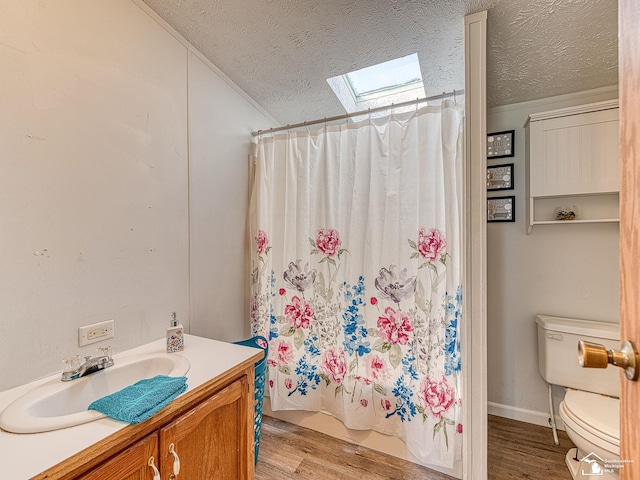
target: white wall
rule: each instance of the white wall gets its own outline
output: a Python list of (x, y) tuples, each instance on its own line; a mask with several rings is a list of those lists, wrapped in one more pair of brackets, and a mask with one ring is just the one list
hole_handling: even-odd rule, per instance
[[(61, 358), (73, 353), (90, 354), (99, 344), (78, 349), (76, 327), (114, 318), (116, 338), (108, 341), (116, 352), (163, 336), (173, 310), (192, 333), (223, 338), (241, 338), (247, 333), (243, 257), (250, 131), (270, 125), (267, 115), (137, 0), (0, 0), (0, 306), (0, 329), (4, 343), (0, 357), (0, 391), (61, 369)], [(223, 275), (206, 276), (208, 270), (222, 271)], [(237, 271), (229, 272), (231, 262)]]
[[(535, 315), (539, 313), (612, 322), (618, 322), (619, 311), (618, 298), (618, 249), (619, 231), (618, 224), (595, 224), (535, 225), (530, 235), (526, 235), (525, 158), (525, 132), (523, 126), (531, 113), (617, 98), (617, 88), (613, 87), (490, 109), (488, 113), (488, 133), (515, 129), (515, 158), (491, 159), (488, 164), (514, 163), (515, 189), (510, 191), (488, 192), (488, 196), (516, 195), (516, 223), (491, 223), (487, 224), (488, 296), (488, 384), (489, 412), (547, 426), (548, 410), (547, 388), (538, 371)], [(553, 387), (556, 405), (564, 394), (561, 388)]]
[(250, 131), (274, 125), (246, 102), (239, 101), (237, 92), (193, 53), (190, 58), (189, 91), (190, 151), (191, 295), (191, 333), (227, 341), (239, 340), (250, 335), (248, 288), (249, 271), (246, 262), (248, 248), (246, 228), (247, 224), (249, 163), (248, 159)]

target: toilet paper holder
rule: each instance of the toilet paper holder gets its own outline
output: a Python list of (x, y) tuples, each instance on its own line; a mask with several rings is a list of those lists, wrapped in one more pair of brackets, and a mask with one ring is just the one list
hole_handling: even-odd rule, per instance
[(578, 360), (581, 367), (588, 368), (605, 368), (610, 364), (620, 367), (624, 370), (627, 379), (634, 381), (638, 380), (639, 376), (640, 357), (637, 349), (631, 341), (625, 339), (621, 344), (621, 350), (609, 350), (603, 345), (580, 340), (578, 343)]

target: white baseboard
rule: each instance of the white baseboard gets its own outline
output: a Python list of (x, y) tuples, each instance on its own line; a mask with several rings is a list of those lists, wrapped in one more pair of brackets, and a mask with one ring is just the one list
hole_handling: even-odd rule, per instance
[[(547, 412), (541, 412), (519, 408), (492, 402), (488, 402), (488, 414), (502, 417), (533, 424), (551, 428), (549, 422), (550, 414)], [(564, 425), (562, 420), (556, 412), (555, 419), (558, 430), (564, 430)]]

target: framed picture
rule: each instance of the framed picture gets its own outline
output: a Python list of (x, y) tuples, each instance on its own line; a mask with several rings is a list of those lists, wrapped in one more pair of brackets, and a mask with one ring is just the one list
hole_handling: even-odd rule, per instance
[(506, 196), (504, 197), (493, 197), (487, 199), (487, 222), (515, 222), (515, 196)]
[(487, 134), (487, 150), (486, 154), (488, 159), (510, 157), (514, 157), (514, 143), (515, 131), (513, 130)]
[(487, 191), (506, 190), (513, 189), (513, 175), (514, 163), (506, 164), (490, 166), (487, 167)]

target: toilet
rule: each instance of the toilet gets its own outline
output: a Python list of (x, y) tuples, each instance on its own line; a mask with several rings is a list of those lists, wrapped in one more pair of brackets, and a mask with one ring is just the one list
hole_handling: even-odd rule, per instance
[[(578, 360), (578, 341), (583, 340), (604, 345), (608, 349), (619, 349), (619, 324), (564, 318), (537, 314), (538, 364), (540, 373), (551, 389), (551, 384), (566, 387), (565, 397), (559, 407), (559, 414), (564, 423), (566, 433), (576, 446), (567, 452), (565, 460), (574, 480), (579, 479), (619, 479), (618, 473), (620, 448), (619, 417), (619, 370), (611, 366), (605, 369), (590, 369), (580, 367)], [(555, 421), (550, 394), (551, 423), (555, 428)]]

